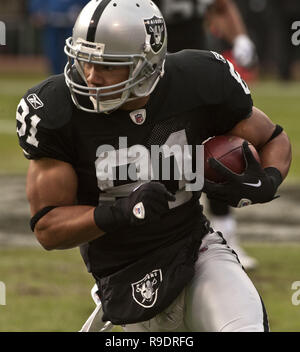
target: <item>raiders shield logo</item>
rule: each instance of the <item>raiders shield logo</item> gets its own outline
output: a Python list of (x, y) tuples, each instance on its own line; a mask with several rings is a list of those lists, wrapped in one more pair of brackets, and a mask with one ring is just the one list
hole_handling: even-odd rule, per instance
[(154, 53), (158, 53), (159, 51), (162, 47), (165, 39), (166, 31), (165, 23), (163, 19), (164, 18), (159, 18), (155, 16), (150, 19), (145, 19), (144, 21), (147, 34), (150, 36), (150, 45)]
[(134, 300), (140, 305), (145, 308), (151, 308), (156, 303), (158, 291), (160, 285), (162, 281), (162, 273), (161, 269), (157, 269), (146, 275), (144, 278), (137, 282), (131, 284), (132, 288), (132, 295)]

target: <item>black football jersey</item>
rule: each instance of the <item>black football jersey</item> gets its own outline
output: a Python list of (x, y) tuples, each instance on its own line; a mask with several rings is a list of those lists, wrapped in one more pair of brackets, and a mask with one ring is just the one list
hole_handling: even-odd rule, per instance
[[(240, 121), (248, 117), (252, 111), (252, 101), (249, 89), (231, 64), (217, 53), (194, 50), (185, 50), (179, 53), (166, 55), (165, 74), (158, 84), (144, 108), (133, 112), (120, 109), (109, 114), (88, 113), (78, 109), (73, 103), (63, 75), (53, 76), (28, 91), (21, 101), (17, 109), (17, 132), (20, 144), (27, 159), (51, 158), (70, 163), (75, 170), (78, 177), (78, 204), (96, 206), (100, 203), (108, 204), (117, 198), (128, 195), (142, 180), (151, 179), (151, 170), (141, 160), (144, 151), (148, 157), (153, 147), (180, 145), (196, 146), (211, 136), (223, 134), (229, 131)], [(155, 177), (165, 184), (168, 189), (176, 195), (176, 201), (170, 204), (171, 209), (160, 222), (127, 229), (117, 233), (108, 233), (97, 239), (81, 246), (81, 252), (88, 269), (99, 276), (109, 274), (161, 246), (165, 246), (187, 235), (196, 225), (197, 221), (205, 221), (199, 201), (199, 192), (187, 191), (185, 181), (174, 176), (174, 170), (169, 179), (163, 177), (163, 171), (158, 168), (161, 172)], [(124, 162), (114, 156), (126, 152), (128, 157)], [(169, 155), (170, 165), (176, 165), (175, 155)], [(131, 172), (130, 177), (124, 178), (124, 171)], [(107, 177), (106, 171), (112, 177)]]

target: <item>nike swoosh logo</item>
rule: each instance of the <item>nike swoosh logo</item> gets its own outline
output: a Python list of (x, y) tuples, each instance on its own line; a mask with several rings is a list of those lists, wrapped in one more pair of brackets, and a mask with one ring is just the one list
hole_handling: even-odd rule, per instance
[(242, 184), (247, 185), (253, 187), (257, 187), (257, 188), (261, 186), (262, 182), (261, 184), (261, 180), (260, 180), (256, 183), (244, 183)]

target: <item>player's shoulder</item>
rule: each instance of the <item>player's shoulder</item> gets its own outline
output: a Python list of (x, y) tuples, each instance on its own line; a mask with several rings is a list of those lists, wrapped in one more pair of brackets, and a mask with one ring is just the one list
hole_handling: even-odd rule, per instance
[(63, 74), (51, 76), (28, 90), (22, 99), (20, 105), (24, 107), (28, 107), (28, 113), (32, 115), (37, 115), (40, 119), (40, 124), (42, 127), (54, 129), (61, 127), (70, 121), (73, 109), (72, 100)]
[(169, 54), (166, 61), (166, 72), (172, 82), (178, 86), (190, 87), (188, 88), (205, 96), (205, 92), (211, 91), (215, 94), (222, 94), (221, 89), (223, 85), (224, 73), (225, 68), (228, 64), (227, 60), (221, 55), (217, 53), (209, 51), (187, 49), (173, 54)]
[(190, 49), (186, 49), (176, 53), (168, 55), (167, 59), (168, 67), (172, 70), (182, 70), (186, 73), (196, 74), (199, 72), (206, 75), (210, 74), (216, 75), (222, 71), (224, 67), (224, 65), (228, 65), (227, 60), (220, 54), (216, 52), (212, 51)]
[(226, 59), (219, 53), (212, 51), (190, 50), (184, 50), (177, 53), (169, 55), (166, 66), (167, 80), (173, 84), (170, 84), (178, 90), (181, 94), (190, 95), (198, 100), (202, 100), (204, 104), (209, 103), (214, 104), (222, 101), (235, 91), (242, 95), (250, 95), (250, 91), (247, 85), (236, 70), (231, 62)]
[(19, 143), (27, 159), (38, 159), (42, 157), (47, 157), (72, 163), (74, 159), (73, 154), (73, 143), (71, 130), (69, 125), (73, 114), (73, 110), (71, 98), (64, 80), (64, 75), (52, 76), (28, 90), (21, 100), (17, 108), (16, 116), (17, 124), (17, 134), (19, 139)]
[(172, 101), (175, 100), (174, 105), (180, 105), (182, 109), (193, 108), (193, 107), (219, 104), (224, 98), (223, 82), (224, 76), (224, 66), (228, 63), (223, 57), (209, 51), (195, 50), (183, 50), (176, 53), (167, 55), (165, 70), (166, 74), (164, 87)]

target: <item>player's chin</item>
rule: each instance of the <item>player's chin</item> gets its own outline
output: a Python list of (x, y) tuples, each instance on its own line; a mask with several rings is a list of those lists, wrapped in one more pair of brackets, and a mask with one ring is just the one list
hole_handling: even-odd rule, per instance
[(110, 94), (107, 96), (101, 97), (101, 100), (104, 101), (117, 99), (121, 98), (122, 94), (121, 93), (118, 93), (114, 94)]
[[(109, 94), (104, 96), (102, 95), (100, 95), (100, 97), (101, 101), (105, 101), (110, 100), (121, 98), (122, 94), (123, 93), (119, 93), (113, 94), (113, 91), (105, 91), (105, 94)], [(94, 92), (90, 91), (90, 94), (94, 95)]]

